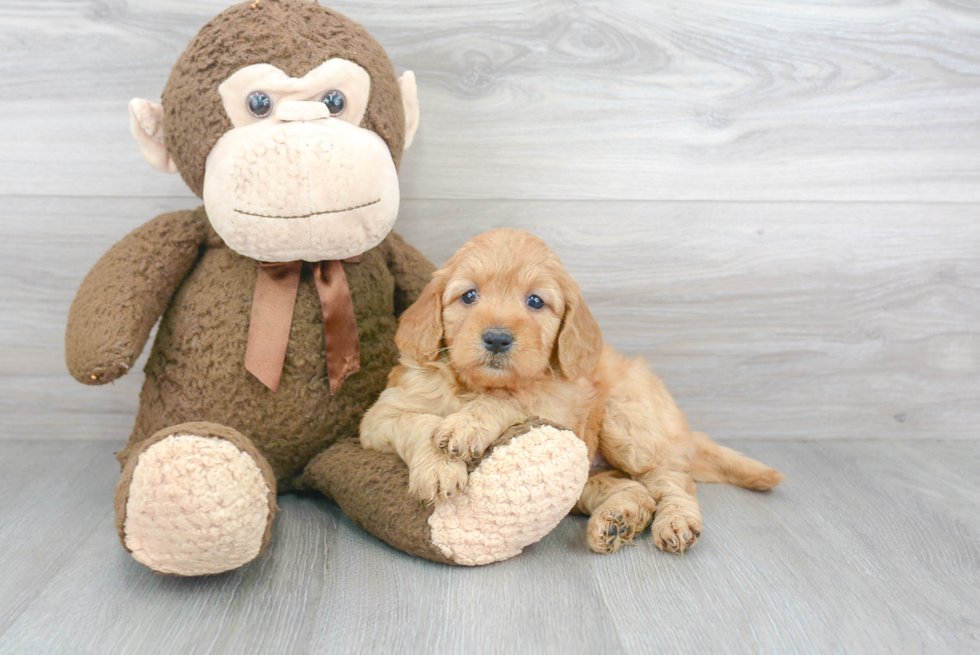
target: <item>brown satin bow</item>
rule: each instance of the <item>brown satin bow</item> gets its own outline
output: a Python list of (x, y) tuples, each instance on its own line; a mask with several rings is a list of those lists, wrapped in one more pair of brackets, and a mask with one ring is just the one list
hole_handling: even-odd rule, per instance
[[(327, 370), (331, 395), (335, 394), (346, 378), (360, 369), (359, 342), (351, 298), (343, 265), (338, 259), (309, 264), (301, 261), (277, 263), (261, 263), (253, 298), (244, 367), (272, 391), (277, 391), (280, 382), (301, 274), (304, 264), (312, 266), (314, 280), (321, 306), (325, 335)], [(363, 254), (342, 261), (350, 263), (361, 263)]]

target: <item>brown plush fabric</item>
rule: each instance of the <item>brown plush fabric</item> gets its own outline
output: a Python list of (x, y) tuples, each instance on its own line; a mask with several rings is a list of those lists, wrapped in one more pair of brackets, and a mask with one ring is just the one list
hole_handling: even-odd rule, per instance
[(433, 510), (408, 494), (408, 469), (404, 462), (396, 455), (363, 450), (356, 439), (339, 442), (315, 458), (307, 467), (302, 481), (304, 485), (318, 490), (334, 500), (349, 517), (369, 533), (400, 550), (438, 562), (453, 564), (431, 541), (428, 519)]
[(111, 248), (93, 267), (82, 282), (69, 313), (65, 345), (67, 366), (73, 377), (86, 384), (104, 384), (118, 378), (130, 369), (142, 350), (154, 324), (166, 307), (175, 291), (197, 260), (210, 226), (201, 210), (164, 214), (136, 229)]
[(124, 529), (126, 517), (126, 510), (132, 478), (140, 456), (150, 446), (170, 436), (181, 434), (191, 434), (203, 437), (216, 437), (224, 439), (236, 446), (239, 450), (246, 453), (255, 461), (262, 473), (266, 483), (271, 491), (269, 498), (269, 520), (262, 541), (260, 552), (265, 549), (271, 538), (273, 519), (278, 508), (276, 504), (276, 479), (271, 467), (267, 461), (255, 447), (250, 440), (231, 428), (207, 422), (190, 422), (169, 427), (158, 432), (142, 442), (130, 452), (128, 459), (124, 462), (122, 476), (115, 490), (114, 503), (116, 528), (123, 546), (128, 551)]
[(400, 162), (404, 142), (405, 120), (399, 87), (393, 66), (384, 50), (361, 25), (310, 0), (262, 0), (258, 3), (248, 1), (227, 9), (203, 27), (176, 63), (163, 94), (165, 144), (187, 184), (200, 197), (202, 193), (206, 158), (217, 139), (232, 127), (217, 90), (219, 84), (239, 69), (257, 63), (269, 63), (293, 77), (300, 77), (329, 58), (340, 58), (355, 62), (370, 74), (372, 87), (367, 109), (361, 125), (376, 132), (387, 144), (397, 168)]
[(398, 282), (395, 288), (394, 302), (396, 315), (400, 316), (420, 296), (422, 291), (431, 279), (434, 270), (428, 266), (419, 266), (420, 253), (412, 246), (406, 243), (401, 236), (393, 232), (389, 236), (391, 246), (388, 250), (387, 264), (390, 272)]
[[(186, 276), (163, 315), (149, 360), (135, 427), (126, 448), (117, 455), (124, 464), (135, 447), (161, 429), (188, 421), (205, 421), (228, 426), (247, 436), (272, 465), (281, 491), (289, 489), (308, 461), (338, 438), (357, 435), (359, 419), (381, 391), (398, 356), (393, 340), (400, 305), (412, 302), (434, 267), (417, 250), (392, 233), (359, 264), (344, 264), (353, 302), (361, 350), (361, 370), (347, 379), (336, 396), (329, 393), (320, 302), (308, 270), (301, 279), (279, 391), (272, 392), (243, 368), (251, 303), (259, 263), (231, 251), (209, 230), (198, 239), (207, 241), (194, 267)], [(78, 319), (69, 323), (67, 343), (84, 343), (110, 328), (113, 334), (136, 334), (142, 325), (151, 326), (166, 303), (159, 301), (140, 312), (111, 313), (107, 310), (139, 297), (159, 298), (171, 288), (163, 283), (156, 289), (138, 272), (159, 269), (174, 256), (167, 240), (172, 233), (139, 229), (110, 251), (112, 282), (102, 279), (102, 293), (80, 293), (72, 309)], [(126, 351), (134, 361), (140, 351), (134, 344)], [(207, 221), (203, 208), (193, 211), (198, 221)], [(100, 260), (94, 270), (105, 270), (109, 265)], [(170, 285), (176, 274), (162, 280)]]

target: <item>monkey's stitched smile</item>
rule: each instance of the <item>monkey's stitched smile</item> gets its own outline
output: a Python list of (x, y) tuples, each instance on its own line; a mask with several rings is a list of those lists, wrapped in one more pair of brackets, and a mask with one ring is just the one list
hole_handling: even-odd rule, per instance
[(379, 203), (381, 199), (380, 198), (373, 201), (359, 205), (342, 209), (328, 210), (301, 215), (291, 216), (279, 216), (267, 215), (239, 210), (234, 210), (238, 213), (251, 216), (276, 219), (297, 219), (308, 218), (313, 216), (340, 213), (351, 211), (370, 206)]

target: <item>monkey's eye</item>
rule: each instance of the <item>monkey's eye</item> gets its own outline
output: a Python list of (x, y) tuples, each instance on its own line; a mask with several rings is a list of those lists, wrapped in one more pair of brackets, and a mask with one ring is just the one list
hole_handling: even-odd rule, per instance
[(324, 95), (321, 100), (329, 109), (331, 116), (336, 116), (342, 113), (345, 108), (346, 102), (344, 94), (338, 90), (331, 90)]
[(270, 96), (264, 92), (260, 91), (255, 91), (250, 93), (247, 99), (247, 108), (252, 115), (258, 118), (264, 118), (270, 115), (272, 108), (272, 100)]
[(536, 310), (540, 310), (545, 306), (545, 302), (539, 296), (532, 294), (527, 298), (526, 303), (529, 308)]
[(467, 305), (471, 305), (476, 302), (478, 297), (478, 293), (475, 289), (471, 289), (463, 294), (461, 297), (462, 302)]

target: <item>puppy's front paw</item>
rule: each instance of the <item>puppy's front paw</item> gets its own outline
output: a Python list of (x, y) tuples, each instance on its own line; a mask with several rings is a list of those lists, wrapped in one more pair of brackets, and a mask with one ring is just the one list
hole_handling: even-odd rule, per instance
[(499, 435), (494, 433), (486, 426), (475, 423), (472, 418), (460, 413), (447, 416), (433, 432), (432, 438), (434, 445), (452, 459), (467, 461), (479, 458), (484, 452)]
[(432, 504), (439, 500), (445, 500), (457, 494), (465, 488), (468, 477), (466, 464), (460, 461), (451, 460), (440, 454), (434, 454), (415, 461), (410, 468), (409, 475), (409, 492), (427, 503)]
[(652, 536), (654, 543), (659, 549), (679, 554), (696, 543), (701, 534), (701, 518), (692, 514), (676, 508), (669, 507), (665, 508), (658, 508), (652, 527)]

